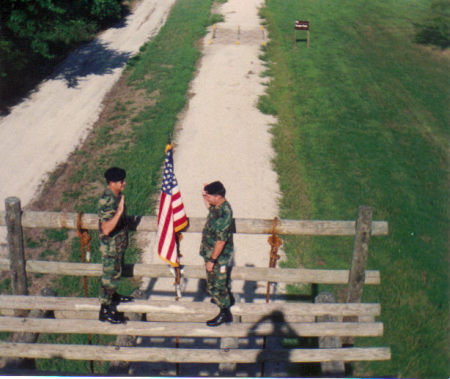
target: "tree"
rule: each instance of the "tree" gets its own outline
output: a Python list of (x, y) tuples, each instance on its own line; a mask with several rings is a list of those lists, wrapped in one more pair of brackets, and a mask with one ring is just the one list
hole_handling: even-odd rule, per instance
[(8, 96), (26, 86), (33, 76), (45, 74), (43, 67), (50, 67), (55, 64), (67, 54), (72, 48), (93, 38), (100, 29), (122, 18), (122, 0), (1, 0), (0, 13), (0, 102)]

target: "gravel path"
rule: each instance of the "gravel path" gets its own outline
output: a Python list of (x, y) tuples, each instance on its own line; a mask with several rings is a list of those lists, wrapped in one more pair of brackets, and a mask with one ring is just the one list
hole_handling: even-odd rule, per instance
[[(264, 79), (259, 76), (264, 69), (259, 57), (265, 38), (257, 11), (263, 4), (263, 0), (229, 0), (215, 12), (224, 14), (225, 22), (217, 24), (204, 39), (202, 49), (203, 54), (197, 75), (191, 85), (191, 98), (187, 108), (178, 125), (175, 137), (174, 159), (175, 171), (188, 217), (205, 217), (207, 213), (201, 195), (202, 184), (217, 180), (222, 181), (228, 191), (226, 197), (232, 205), (235, 218), (258, 218), (271, 219), (278, 215), (279, 185), (271, 164), (274, 154), (271, 144), (270, 127), (276, 120), (259, 112), (256, 106), (260, 95), (264, 92)], [(265, 235), (235, 235), (235, 266), (268, 267), (270, 248)], [(266, 283), (233, 281), (232, 290), (245, 302), (265, 301)], [(181, 244), (182, 264), (204, 264), (198, 253), (201, 234), (184, 233)], [(173, 279), (145, 280), (142, 287), (151, 298), (174, 298)], [(202, 281), (190, 279), (184, 281), (182, 301), (208, 301)], [(155, 375), (175, 375), (175, 364), (135, 365), (133, 369), (135, 374)], [(182, 365), (180, 376), (218, 375), (217, 365)], [(145, 263), (162, 264), (156, 253), (156, 234), (148, 234), (143, 243), (146, 247), (143, 259)], [(255, 365), (238, 365), (238, 376), (258, 376), (260, 368)], [(217, 347), (217, 341), (194, 341), (188, 340), (180, 342), (180, 346), (194, 346), (200, 348)], [(148, 346), (174, 347), (173, 339), (153, 339), (141, 342)], [(271, 376), (287, 375), (284, 367), (266, 364), (266, 375)]]
[[(256, 107), (258, 99), (265, 89), (260, 74), (264, 68), (259, 58), (264, 40), (257, 9), (264, 3), (260, 0), (230, 0), (217, 10), (225, 16), (225, 22), (217, 24), (213, 38), (213, 27), (203, 43), (203, 54), (197, 75), (191, 86), (191, 97), (186, 111), (179, 123), (175, 139), (174, 157), (175, 171), (187, 213), (191, 217), (205, 217), (207, 213), (201, 195), (202, 184), (217, 180), (222, 181), (227, 190), (227, 198), (231, 204), (236, 218), (260, 218), (271, 219), (278, 214), (278, 199), (279, 189), (276, 175), (271, 164), (274, 153), (271, 146), (270, 124), (275, 122), (274, 117), (263, 115)], [(270, 247), (267, 242), (267, 236), (247, 235), (235, 236), (235, 264), (239, 266), (251, 265), (263, 267), (268, 266)], [(200, 235), (185, 233), (181, 245), (183, 264), (202, 264), (202, 259), (198, 254)], [(155, 252), (155, 235), (148, 235), (145, 263), (161, 263)], [(160, 295), (173, 285), (167, 285), (167, 280), (152, 281), (152, 295)], [(196, 281), (187, 285), (187, 292), (197, 293)], [(234, 290), (243, 292), (236, 282)]]

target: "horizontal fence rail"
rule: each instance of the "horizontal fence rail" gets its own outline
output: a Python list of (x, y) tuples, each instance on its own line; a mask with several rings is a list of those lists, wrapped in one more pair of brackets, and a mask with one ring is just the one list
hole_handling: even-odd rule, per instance
[[(278, 268), (234, 267), (231, 273), (231, 280), (260, 281), (264, 281), (288, 283), (344, 284), (348, 284), (349, 274), (349, 270), (302, 269)], [(99, 277), (102, 273), (102, 264), (27, 260), (26, 263), (26, 272), (31, 273), (77, 276)], [(167, 265), (139, 264), (126, 264), (124, 270), (124, 276), (159, 278), (174, 277)], [(196, 265), (185, 265), (182, 270), (182, 274), (185, 278), (192, 279), (205, 279), (206, 277), (204, 266)], [(380, 285), (380, 272), (372, 269), (365, 272), (365, 284)], [(0, 270), (8, 271), (10, 268), (10, 261), (6, 258), (0, 258)]]
[(307, 349), (279, 349), (275, 350), (245, 349), (202, 349), (141, 348), (110, 346), (68, 345), (10, 343), (0, 342), (0, 356), (7, 357), (34, 358), (44, 358), (49, 359), (60, 358), (78, 360), (113, 361), (142, 362), (163, 362), (222, 363), (230, 362), (237, 363), (254, 363), (266, 361), (280, 362), (284, 361), (293, 362), (300, 362), (353, 361), (389, 360), (391, 356), (389, 348), (363, 348)]
[(329, 336), (383, 336), (383, 324), (379, 322), (367, 323), (350, 322), (346, 323), (339, 322), (299, 323), (266, 322), (255, 325), (255, 323), (235, 323), (212, 328), (201, 323), (181, 322), (175, 324), (171, 322), (159, 322), (129, 321), (125, 324), (112, 325), (96, 320), (84, 320), (80, 323), (78, 319), (45, 319), (10, 317), (0, 317), (0, 332), (16, 332), (78, 334), (125, 335), (148, 337), (171, 337), (175, 334), (180, 337), (199, 337), (210, 338), (233, 337), (268, 336), (312, 337)]
[[(278, 220), (276, 227), (276, 233), (284, 235), (312, 235), (335, 236), (351, 236), (355, 235), (356, 221), (330, 221), (308, 220)], [(21, 216), (22, 226), (26, 228), (58, 228), (77, 229), (77, 213), (24, 211)], [(235, 233), (248, 234), (273, 234), (273, 220), (251, 219), (236, 218), (235, 220)], [(157, 216), (129, 216), (139, 221), (136, 229), (137, 231), (152, 232), (157, 232)], [(90, 230), (98, 230), (98, 215), (94, 214), (82, 214), (81, 227)], [(206, 220), (205, 218), (189, 217), (189, 227), (184, 231), (188, 232), (201, 233)], [(371, 235), (388, 235), (388, 223), (385, 221), (372, 221)], [(5, 218), (6, 212), (0, 210), (0, 226), (5, 226), (6, 222)]]
[[(277, 303), (238, 303), (233, 306), (232, 313), (237, 316), (255, 315), (263, 317), (277, 312), (286, 315), (311, 315), (362, 316), (379, 316), (381, 311), (380, 305), (376, 303), (316, 303), (281, 302)], [(26, 309), (82, 311), (97, 311), (101, 308), (99, 298), (48, 297), (11, 295), (0, 295), (0, 309)], [(118, 311), (140, 313), (169, 313), (182, 315), (217, 314), (217, 308), (214, 304), (202, 302), (157, 300), (135, 300), (130, 303), (122, 303), (118, 305)]]
[[(246, 234), (288, 235), (331, 236), (354, 236), (352, 263), (349, 270), (274, 268), (271, 262), (268, 268), (252, 267), (233, 267), (230, 279), (257, 282), (278, 283), (294, 283), (347, 285), (347, 302), (340, 303), (317, 296), (315, 303), (288, 302), (245, 303), (237, 302), (232, 308), (234, 323), (212, 328), (205, 325), (205, 321), (217, 314), (217, 307), (202, 298), (195, 301), (186, 297), (176, 301), (136, 298), (133, 302), (118, 304), (117, 311), (124, 312), (129, 321), (125, 324), (113, 325), (97, 320), (101, 301), (97, 298), (60, 297), (50, 296), (28, 296), (27, 273), (93, 277), (102, 276), (102, 265), (98, 263), (81, 263), (29, 260), (25, 259), (22, 228), (69, 229), (98, 230), (98, 215), (78, 213), (22, 211), (19, 198), (12, 197), (5, 200), (6, 212), (0, 211), (0, 226), (7, 226), (9, 258), (0, 258), (0, 270), (10, 272), (12, 295), (0, 295), (0, 332), (15, 333), (12, 342), (0, 342), (0, 356), (5, 358), (46, 359), (60, 358), (73, 360), (142, 362), (201, 363), (219, 363), (219, 373), (235, 372), (236, 363), (260, 363), (264, 372), (264, 362), (320, 362), (324, 374), (334, 376), (344, 375), (343, 362), (385, 360), (391, 359), (390, 347), (352, 348), (354, 337), (375, 337), (383, 335), (383, 324), (374, 320), (381, 312), (380, 304), (361, 303), (362, 289), (365, 284), (380, 284), (380, 272), (366, 269), (370, 236), (387, 236), (389, 223), (382, 221), (372, 221), (372, 208), (360, 205), (356, 221), (343, 221), (234, 219), (234, 233)], [(117, 335), (116, 346), (29, 343), (36, 342), (39, 334), (78, 334)], [(168, 265), (126, 264), (123, 268), (123, 276), (132, 277), (161, 278), (175, 277)], [(319, 349), (290, 348), (265, 348), (266, 337), (283, 338), (319, 338)], [(139, 232), (157, 232), (157, 218), (153, 216), (130, 216), (130, 229)], [(138, 337), (168, 338), (175, 343), (174, 348), (134, 346)], [(206, 279), (204, 265), (188, 265), (181, 268), (185, 279)], [(188, 341), (193, 338), (215, 338), (220, 340), (220, 348), (194, 348)], [(190, 218), (186, 232), (200, 233), (205, 223), (205, 218)], [(247, 339), (251, 337), (264, 342), (261, 348), (255, 348), (258, 344), (239, 349), (239, 339)], [(35, 339), (26, 339), (19, 336), (30, 336)], [(334, 344), (323, 343), (332, 339)]]

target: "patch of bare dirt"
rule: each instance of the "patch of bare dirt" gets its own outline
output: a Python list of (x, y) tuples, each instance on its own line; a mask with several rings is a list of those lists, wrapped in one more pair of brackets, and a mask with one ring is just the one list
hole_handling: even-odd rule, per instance
[[(127, 84), (128, 73), (124, 73), (103, 101), (103, 109), (85, 141), (72, 153), (67, 161), (59, 165), (49, 176), (49, 180), (44, 184), (39, 196), (34, 199), (26, 209), (30, 210), (43, 211), (77, 211), (86, 197), (99, 197), (104, 190), (103, 171), (104, 167), (97, 167), (98, 163), (104, 155), (130, 142), (131, 128), (131, 120), (146, 107), (154, 104), (157, 92), (148, 95), (146, 89), (137, 89)], [(113, 144), (109, 143), (112, 136), (118, 136)], [(95, 180), (92, 176), (98, 174)], [(109, 137), (105, 137), (105, 132)]]

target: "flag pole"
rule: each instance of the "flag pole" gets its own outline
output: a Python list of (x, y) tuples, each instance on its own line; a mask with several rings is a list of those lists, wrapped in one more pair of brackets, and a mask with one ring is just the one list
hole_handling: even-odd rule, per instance
[(182, 257), (180, 249), (180, 243), (183, 237), (182, 233), (180, 232), (176, 232), (175, 235), (176, 246), (178, 259), (179, 263), (175, 268), (175, 281), (176, 297), (176, 301), (177, 301), (182, 297), (181, 288), (181, 269), (180, 258)]
[[(180, 250), (180, 243), (183, 237), (182, 233), (180, 232), (176, 232), (175, 235), (176, 246), (178, 259), (178, 263), (179, 263), (177, 267), (175, 267), (175, 282), (176, 296), (175, 300), (178, 301), (182, 296), (180, 285), (181, 281), (181, 270), (180, 259), (182, 256)], [(180, 376), (180, 364), (178, 361), (176, 364), (176, 376)], [(179, 336), (176, 336), (176, 347), (178, 350), (179, 346)]]

